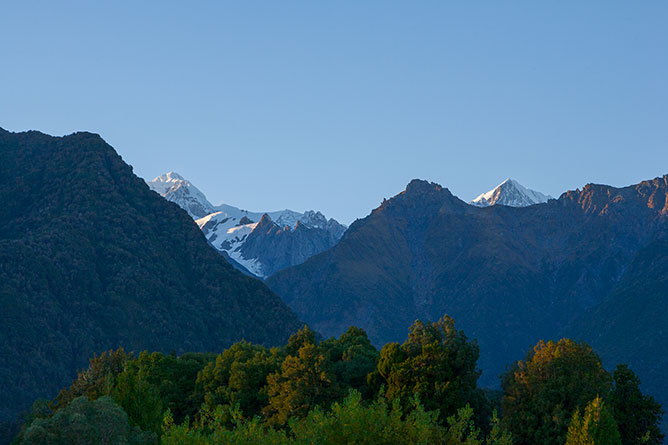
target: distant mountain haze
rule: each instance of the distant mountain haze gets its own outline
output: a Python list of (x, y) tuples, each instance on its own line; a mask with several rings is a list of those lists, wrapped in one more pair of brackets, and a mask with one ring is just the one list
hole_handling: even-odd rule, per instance
[[(80, 133), (55, 138), (38, 132), (12, 133), (0, 130), (0, 320), (0, 377), (5, 384), (0, 394), (0, 422), (11, 420), (38, 398), (52, 398), (60, 388), (68, 385), (94, 354), (122, 346), (133, 351), (152, 350), (181, 353), (192, 351), (219, 352), (240, 339), (270, 345), (282, 344), (302, 325), (294, 313), (260, 281), (241, 274), (213, 249), (186, 211), (154, 193), (98, 134)], [(193, 189), (178, 187), (172, 191), (191, 203)], [(200, 207), (192, 206), (189, 211), (196, 213)]]
[(301, 213), (289, 210), (266, 212), (253, 212), (225, 204), (215, 206), (211, 204), (200, 190), (175, 172), (170, 172), (147, 182), (150, 188), (158, 193), (166, 199), (179, 205), (191, 215), (212, 245), (223, 254), (237, 268), (260, 278), (264, 278), (284, 268), (302, 263), (312, 256), (329, 248), (337, 243), (347, 228), (333, 219), (327, 219), (322, 213), (312, 210)]
[[(668, 357), (668, 325), (666, 279), (668, 272), (661, 266), (668, 257), (668, 175), (623, 188), (591, 184), (542, 203), (517, 207), (502, 204), (507, 187), (500, 187), (483, 208), (465, 203), (440, 185), (419, 180), (411, 181), (403, 192), (386, 201), (365, 218), (354, 222), (337, 245), (302, 264), (277, 273), (266, 281), (302, 319), (325, 336), (340, 335), (350, 324), (364, 328), (376, 345), (405, 339), (406, 328), (416, 319), (435, 320), (448, 313), (470, 337), (479, 340), (483, 385), (498, 386), (498, 377), (507, 364), (522, 357), (540, 339), (554, 339), (571, 334), (594, 344), (608, 364), (627, 362), (662, 402), (668, 402), (664, 357)], [(509, 182), (514, 194), (522, 189)]]

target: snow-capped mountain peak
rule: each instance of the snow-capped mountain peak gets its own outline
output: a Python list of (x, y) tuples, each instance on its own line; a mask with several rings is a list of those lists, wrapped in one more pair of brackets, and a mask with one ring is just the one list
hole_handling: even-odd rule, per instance
[(151, 181), (147, 181), (148, 186), (166, 199), (177, 204), (189, 213), (190, 216), (194, 219), (203, 217), (215, 211), (214, 207), (207, 199), (204, 194), (191, 183), (176, 172), (170, 172), (159, 176)]
[(546, 202), (553, 197), (525, 187), (515, 180), (508, 178), (496, 187), (489, 191), (480, 195), (470, 202), (470, 204), (479, 207), (486, 207), (494, 205), (503, 205), (515, 207), (523, 207)]
[(169, 172), (155, 178), (151, 181), (147, 181), (147, 183), (151, 189), (157, 192), (162, 195), (175, 185), (179, 185), (183, 183), (191, 184), (176, 172)]
[(319, 211), (308, 210), (303, 214), (299, 220), (299, 222), (309, 227), (324, 229), (330, 232), (337, 239), (341, 238), (347, 227), (339, 223), (332, 218), (328, 219)]
[(147, 182), (148, 186), (168, 200), (176, 203), (189, 213), (203, 232), (211, 245), (244, 270), (258, 277), (265, 277), (278, 270), (304, 261), (309, 257), (334, 245), (343, 235), (347, 227), (332, 219), (327, 219), (322, 213), (312, 210), (301, 213), (288, 209), (270, 212), (254, 212), (225, 204), (215, 206), (210, 203), (202, 192), (176, 172), (169, 172)]

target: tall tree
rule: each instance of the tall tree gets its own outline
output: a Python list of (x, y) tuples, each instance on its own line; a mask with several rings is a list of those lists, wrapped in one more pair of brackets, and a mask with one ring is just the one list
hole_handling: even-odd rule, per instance
[(367, 383), (367, 375), (375, 370), (378, 362), (379, 354), (378, 350), (372, 345), (363, 329), (351, 326), (339, 339), (333, 338), (321, 342), (319, 346), (327, 356), (330, 368), (340, 386), (341, 398), (345, 397), (351, 389), (359, 391), (364, 398), (372, 398), (373, 390)]
[(479, 411), (483, 408), (484, 395), (477, 388), (477, 380), (480, 375), (477, 365), (479, 350), (476, 341), (469, 341), (463, 331), (456, 330), (454, 320), (446, 315), (437, 322), (427, 323), (418, 320), (410, 328), (408, 339), (400, 346), (396, 343), (386, 344), (381, 351), (377, 371), (386, 389), (385, 396), (390, 400), (400, 399), (403, 406), (408, 406), (411, 397), (417, 393), (426, 410), (439, 410), (439, 418), (443, 422), (468, 403)]
[(624, 364), (619, 364), (613, 374), (615, 388), (611, 397), (612, 406), (623, 444), (628, 445), (643, 443), (654, 445), (659, 445), (663, 443), (664, 436), (659, 427), (663, 413), (661, 406), (651, 396), (643, 395), (639, 388), (641, 380)]
[(267, 376), (269, 403), (264, 412), (271, 424), (286, 424), (291, 417), (303, 418), (313, 407), (320, 405), (328, 406), (334, 400), (336, 392), (332, 387), (334, 383), (332, 374), (328, 370), (326, 357), (314, 343), (306, 343), (298, 349), (297, 354), (287, 356), (281, 366), (281, 371)]
[(600, 358), (588, 344), (575, 342), (569, 339), (562, 339), (556, 343), (540, 341), (527, 355), (526, 359), (519, 361), (510, 368), (502, 378), (503, 397), (502, 402), (503, 422), (512, 433), (515, 443), (521, 445), (543, 444), (548, 445), (560, 445), (564, 443), (570, 420), (577, 409), (583, 410), (588, 402), (598, 396), (607, 397), (612, 389), (612, 379), (609, 373), (603, 369)]

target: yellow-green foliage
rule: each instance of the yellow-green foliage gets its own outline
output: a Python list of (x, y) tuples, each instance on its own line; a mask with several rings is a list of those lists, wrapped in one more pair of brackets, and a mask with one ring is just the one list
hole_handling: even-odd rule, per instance
[(578, 408), (574, 414), (569, 426), (566, 441), (566, 445), (621, 445), (622, 443), (618, 429), (612, 414), (607, 405), (600, 397), (597, 397), (588, 403), (584, 412), (584, 416), (582, 416)]
[(428, 444), (441, 443), (445, 436), (445, 430), (437, 422), (438, 412), (426, 412), (419, 402), (413, 401), (414, 409), (404, 417), (399, 401), (395, 400), (390, 406), (382, 397), (366, 407), (362, 402), (360, 394), (354, 390), (342, 403), (334, 403), (328, 413), (318, 408), (312, 410), (304, 420), (295, 419), (290, 422), (290, 428), (297, 444), (395, 444)]
[(264, 425), (258, 417), (248, 421), (241, 419), (238, 410), (232, 413), (234, 420), (234, 429), (230, 430), (225, 429), (221, 407), (207, 427), (211, 433), (207, 434), (200, 428), (194, 428), (185, 423), (176, 427), (167, 416), (165, 423), (165, 432), (162, 443), (167, 445), (176, 444), (192, 445), (261, 443), (284, 444), (387, 444), (426, 444), (444, 443), (446, 430), (436, 422), (438, 412), (426, 412), (418, 402), (414, 402), (415, 407), (410, 413), (404, 416), (398, 399), (391, 406), (383, 399), (377, 400), (369, 405), (365, 405), (359, 392), (353, 391), (342, 403), (334, 403), (328, 412), (316, 407), (307, 414), (305, 418), (295, 418), (291, 419), (287, 430), (278, 430)]
[(449, 418), (447, 428), (438, 423), (438, 411), (426, 411), (417, 398), (411, 399), (409, 412), (404, 412), (398, 399), (390, 403), (382, 397), (366, 404), (358, 391), (353, 390), (342, 402), (336, 402), (326, 411), (318, 407), (312, 409), (305, 418), (292, 418), (284, 430), (275, 429), (262, 423), (259, 417), (248, 420), (242, 420), (239, 409), (231, 410), (234, 426), (231, 430), (225, 428), (225, 417), (222, 406), (218, 408), (206, 426), (193, 427), (186, 423), (175, 426), (169, 414), (165, 420), (165, 433), (162, 439), (164, 445), (260, 444), (331, 445), (354, 444), (386, 445), (433, 444), (456, 445), (512, 445), (509, 433), (502, 431), (496, 419), (489, 439), (485, 441), (473, 421), (473, 409), (468, 405)]

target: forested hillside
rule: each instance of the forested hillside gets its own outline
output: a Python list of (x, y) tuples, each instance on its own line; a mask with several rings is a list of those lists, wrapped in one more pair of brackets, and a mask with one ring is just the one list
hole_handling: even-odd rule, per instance
[(97, 134), (77, 133), (64, 137), (51, 137), (38, 132), (10, 133), (0, 129), (0, 330), (0, 378), (4, 384), (0, 396), (0, 421), (10, 422), (38, 397), (53, 397), (95, 353), (122, 346), (130, 350), (151, 350), (181, 353), (189, 351), (218, 351), (241, 339), (267, 345), (281, 344), (300, 327), (296, 316), (265, 285), (236, 271), (212, 248), (187, 213), (153, 192)]
[(185, 354), (180, 356), (143, 352), (137, 355), (120, 349), (92, 358), (89, 366), (55, 400), (38, 402), (16, 440), (16, 445), (107, 443), (182, 445), (258, 444), (483, 445), (578, 445), (587, 444), (610, 445), (660, 444), (663, 438), (657, 426), (662, 408), (650, 397), (640, 392), (638, 379), (626, 365), (619, 365), (612, 374), (604, 369), (597, 354), (586, 344), (567, 340), (540, 342), (528, 352), (525, 359), (512, 364), (504, 374), (502, 391), (484, 391), (477, 386), (479, 345), (456, 327), (453, 318), (445, 316), (435, 323), (416, 321), (409, 330), (406, 342), (387, 344), (379, 351), (372, 345), (362, 329), (351, 327), (339, 337), (320, 341), (307, 326), (292, 336), (284, 346), (269, 348), (245, 342), (236, 343), (220, 354)]

